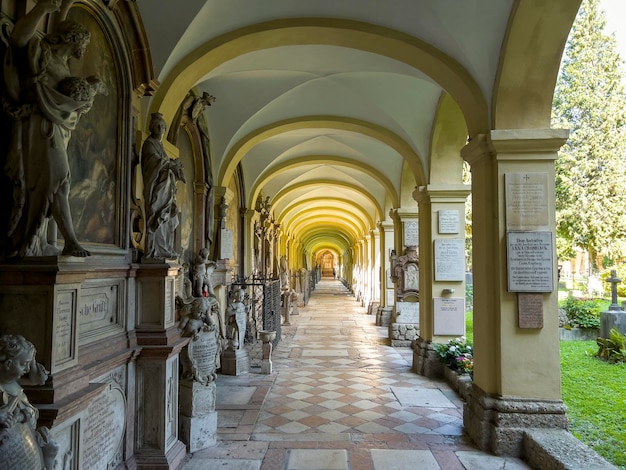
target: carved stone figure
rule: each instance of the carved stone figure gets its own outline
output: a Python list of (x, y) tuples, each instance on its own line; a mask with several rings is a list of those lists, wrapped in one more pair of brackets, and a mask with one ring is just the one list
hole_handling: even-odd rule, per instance
[(142, 171), (144, 182), (144, 199), (146, 218), (146, 236), (144, 256), (148, 259), (170, 259), (179, 257), (174, 248), (174, 236), (175, 230), (179, 223), (178, 214), (178, 209), (175, 202), (176, 180), (186, 182), (180, 160), (170, 159), (164, 149), (162, 139), (166, 129), (165, 121), (160, 113), (153, 113), (150, 124), (150, 135), (143, 144), (142, 151)]
[(284, 290), (289, 290), (290, 283), (289, 282), (289, 274), (287, 258), (283, 255), (280, 259), (279, 267), (280, 271), (280, 280), (281, 290), (286, 291)]
[(195, 262), (193, 278), (194, 295), (198, 297), (205, 296), (215, 297), (215, 295), (211, 279), (212, 274), (216, 266), (215, 262), (208, 259), (209, 251), (206, 247), (200, 250)]
[[(7, 230), (10, 246), (7, 252), (7, 257), (58, 255), (58, 250), (47, 242), (48, 218), (53, 217), (65, 240), (63, 254), (83, 257), (91, 254), (78, 243), (69, 207), (70, 173), (67, 149), (71, 135), (82, 115), (90, 110), (95, 96), (106, 89), (95, 76), (85, 79), (70, 76), (69, 59), (81, 59), (90, 40), (90, 33), (80, 24), (67, 20), (59, 22), (52, 32), (41, 38), (36, 33), (38, 24), (47, 14), (61, 10), (61, 0), (40, 0), (27, 14), (17, 21), (11, 35), (4, 68), (7, 85), (4, 107), (13, 123), (5, 171), (13, 185), (13, 205)], [(67, 1), (62, 8), (67, 11)]]
[(35, 360), (36, 351), (33, 344), (20, 335), (1, 335), (0, 340), (0, 468), (42, 468), (46, 470), (53, 470), (58, 447), (57, 443), (50, 438), (48, 429), (44, 427), (36, 428), (38, 416), (38, 410), (30, 404), (18, 380), (23, 376), (27, 376), (22, 382), (41, 385), (47, 380), (48, 374), (44, 367)]
[(246, 301), (246, 291), (240, 287), (234, 286), (230, 296), (230, 302), (226, 311), (226, 322), (229, 330), (229, 334), (231, 339), (230, 344), (230, 349), (234, 350), (243, 349), (249, 307)]

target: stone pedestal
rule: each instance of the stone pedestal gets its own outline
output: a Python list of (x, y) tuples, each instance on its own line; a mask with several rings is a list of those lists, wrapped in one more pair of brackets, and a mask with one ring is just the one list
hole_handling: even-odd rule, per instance
[(291, 325), (290, 321), (291, 299), (291, 294), (287, 291), (283, 291), (281, 295), (282, 302), (281, 313), (284, 319), (283, 322), (284, 325)]
[(273, 348), (272, 342), (262, 343), (262, 354), (261, 373), (268, 375), (272, 373), (273, 369), (271, 357), (271, 353)]
[(379, 326), (388, 327), (391, 321), (393, 309), (393, 307), (379, 307), (377, 314), (377, 319), (376, 324)]
[(538, 399), (509, 397), (505, 398), (487, 394), (474, 384), (468, 399), (464, 406), (464, 428), (481, 450), (499, 455), (523, 457), (523, 445), (524, 433), (530, 428), (538, 428), (567, 429), (568, 425), (566, 413), (566, 407), (561, 400), (542, 400)]
[(618, 330), (624, 335), (626, 335), (626, 312), (617, 310), (611, 310), (611, 311), (600, 312), (600, 321), (601, 325), (600, 332), (600, 336), (603, 338), (609, 338), (610, 336), (609, 332), (612, 328), (616, 328)]
[(250, 369), (250, 359), (247, 350), (243, 349), (228, 349), (223, 352), (221, 359), (221, 373), (225, 375), (238, 375), (247, 374)]
[(179, 439), (179, 422), (178, 403), (180, 352), (189, 340), (180, 338), (175, 321), (175, 283), (179, 268), (176, 263), (152, 263), (142, 265), (137, 269), (136, 292), (136, 324), (137, 342), (142, 348), (136, 367), (136, 394), (137, 398), (135, 452), (137, 469), (156, 470), (177, 468), (186, 456), (186, 447)]
[(192, 453), (215, 445), (216, 441), (217, 421), (217, 412), (215, 411), (216, 397), (216, 383), (212, 382), (206, 385), (201, 384), (195, 381), (187, 380), (183, 380), (180, 384), (179, 392), (180, 409), (180, 434), (181, 440), (187, 444), (187, 451)]

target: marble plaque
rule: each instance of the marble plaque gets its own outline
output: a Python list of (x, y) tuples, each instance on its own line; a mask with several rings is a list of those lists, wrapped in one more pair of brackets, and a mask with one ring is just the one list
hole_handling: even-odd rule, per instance
[(404, 221), (404, 246), (419, 246), (419, 225), (417, 221)]
[(506, 225), (507, 231), (533, 230), (549, 230), (548, 181), (548, 173), (506, 173), (505, 177), (506, 199)]
[(83, 423), (82, 444), (82, 468), (107, 470), (111, 461), (115, 459), (117, 454), (121, 451), (121, 445), (125, 430), (126, 408), (126, 400), (122, 389), (112, 381), (103, 392), (92, 401), (87, 410)]
[(404, 290), (412, 290), (419, 291), (419, 271), (417, 265), (413, 264), (408, 264), (404, 272)]
[(553, 292), (553, 267), (552, 232), (507, 232), (508, 286), (508, 292)]
[(233, 235), (231, 230), (227, 229), (221, 229), (220, 234), (220, 259), (232, 259), (233, 243)]
[(434, 335), (463, 336), (465, 333), (465, 298), (449, 298), (434, 298)]
[(174, 301), (175, 285), (175, 277), (168, 277), (165, 281), (165, 317), (164, 319), (166, 328), (170, 326), (174, 323), (175, 319), (175, 305)]
[(183, 378), (192, 378), (202, 383), (207, 383), (213, 381), (215, 377), (217, 352), (218, 348), (217, 336), (215, 331), (200, 331), (188, 344), (186, 348), (188, 363), (183, 362), (183, 366), (189, 365), (190, 369), (183, 372)]
[(35, 431), (31, 428), (29, 423), (16, 423), (10, 429), (0, 428), (0, 469), (39, 469), (43, 468), (43, 457), (42, 452), (35, 435)]
[(74, 314), (76, 298), (76, 291), (66, 291), (57, 293), (57, 301), (54, 320), (54, 350), (53, 355), (55, 368), (57, 371), (59, 366), (68, 361), (73, 359), (74, 353), (75, 326), (74, 321)]
[(518, 324), (519, 328), (543, 328), (543, 294), (538, 294), (520, 293), (517, 295), (518, 299)]
[(104, 329), (110, 329), (112, 325), (118, 325), (118, 316), (117, 309), (118, 303), (119, 285), (103, 284), (100, 283), (96, 285), (82, 288), (78, 309), (79, 334), (83, 337), (93, 333), (95, 334)]
[(415, 324), (419, 324), (419, 302), (396, 302), (396, 323)]
[(459, 228), (460, 224), (460, 214), (459, 210), (438, 210), (438, 234), (458, 234), (460, 230)]
[(395, 290), (391, 289), (387, 289), (386, 292), (386, 305), (388, 306), (392, 306), (394, 305), (395, 297)]
[(463, 281), (465, 277), (465, 248), (463, 239), (434, 239), (435, 263), (435, 281)]

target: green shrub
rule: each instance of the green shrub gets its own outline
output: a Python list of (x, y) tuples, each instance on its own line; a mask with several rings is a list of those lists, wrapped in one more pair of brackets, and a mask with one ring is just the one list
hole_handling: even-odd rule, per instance
[[(619, 297), (626, 297), (626, 264), (623, 263), (616, 267), (613, 267), (616, 271), (617, 278), (624, 280), (617, 285), (617, 293)], [(607, 296), (611, 296), (611, 284), (606, 281), (611, 275), (610, 270), (606, 270), (600, 275), (605, 289), (605, 293)]]
[(600, 300), (579, 300), (569, 295), (565, 300), (561, 302), (561, 308), (566, 312), (568, 319), (568, 323), (564, 326), (567, 328), (572, 328), (576, 327), (581, 328), (600, 328)]
[(610, 338), (597, 338), (596, 342), (598, 343), (599, 349), (596, 355), (610, 363), (615, 363), (626, 362), (626, 354), (625, 345), (626, 339), (616, 328), (612, 328), (609, 333)]
[(459, 372), (473, 374), (473, 350), (471, 345), (466, 342), (465, 338), (456, 338), (444, 344), (435, 344), (433, 348), (437, 354), (440, 361), (449, 367), (453, 370), (458, 370)]

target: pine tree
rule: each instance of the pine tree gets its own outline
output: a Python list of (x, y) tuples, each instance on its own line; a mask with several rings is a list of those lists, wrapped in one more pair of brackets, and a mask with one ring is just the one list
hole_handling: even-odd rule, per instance
[(574, 249), (578, 247), (588, 252), (592, 263), (600, 253), (613, 258), (623, 257), (626, 253), (626, 104), (622, 64), (614, 36), (604, 33), (605, 15), (599, 7), (599, 0), (583, 0), (568, 40), (555, 92), (553, 104), (553, 127), (571, 128), (569, 142), (561, 149), (556, 165), (556, 190), (557, 244), (560, 256), (565, 258), (573, 255)]

